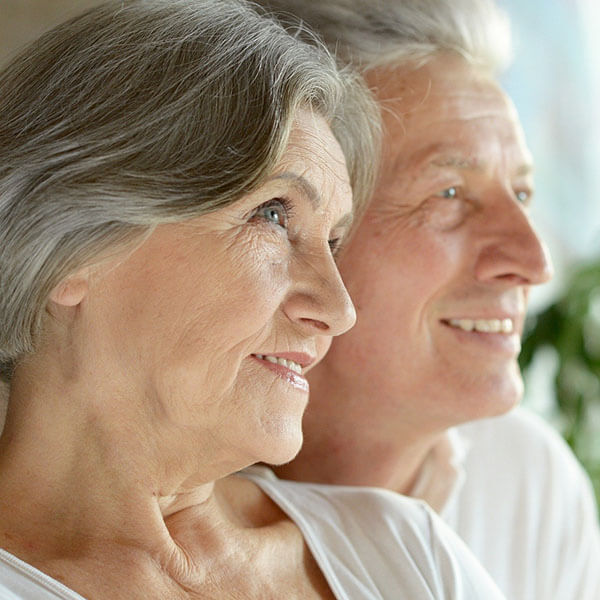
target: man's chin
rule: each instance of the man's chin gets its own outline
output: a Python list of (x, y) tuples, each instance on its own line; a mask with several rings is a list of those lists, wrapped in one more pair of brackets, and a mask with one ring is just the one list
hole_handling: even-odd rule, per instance
[(482, 390), (477, 393), (472, 404), (472, 408), (473, 412), (472, 419), (486, 418), (500, 416), (509, 412), (519, 405), (523, 397), (524, 388), (521, 376), (515, 377), (504, 376), (500, 375), (498, 381)]

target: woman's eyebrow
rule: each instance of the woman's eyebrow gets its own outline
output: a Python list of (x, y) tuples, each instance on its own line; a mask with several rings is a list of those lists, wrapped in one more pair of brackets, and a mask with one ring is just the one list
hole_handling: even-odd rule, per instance
[[(273, 176), (267, 180), (270, 181), (281, 179), (287, 180), (302, 194), (308, 198), (315, 209), (319, 207), (322, 201), (321, 196), (314, 185), (308, 181), (305, 177), (291, 171), (287, 171)], [(349, 228), (353, 222), (354, 216), (353, 211), (343, 216), (334, 226), (334, 228)]]
[(279, 179), (289, 180), (296, 189), (310, 200), (314, 208), (317, 208), (321, 203), (321, 197), (314, 185), (301, 175), (290, 171), (286, 171), (271, 177), (266, 181), (271, 181)]

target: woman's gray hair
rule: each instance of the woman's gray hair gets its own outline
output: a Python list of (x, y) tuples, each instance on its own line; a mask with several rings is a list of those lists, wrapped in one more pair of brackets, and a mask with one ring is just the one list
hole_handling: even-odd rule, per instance
[(326, 118), (345, 153), (356, 205), (364, 205), (372, 190), (378, 144), (377, 111), (359, 76), (336, 68), (334, 59), (319, 44), (306, 44), (241, 0), (114, 0), (93, 9), (52, 30), (30, 45), (0, 73), (0, 371), (6, 380), (19, 357), (33, 350), (50, 292), (63, 278), (109, 249), (145, 233), (159, 223), (183, 220), (223, 207), (259, 186), (278, 163), (286, 146), (297, 109), (307, 108)]
[(512, 57), (512, 49), (509, 18), (492, 0), (322, 0), (256, 0), (263, 6), (275, 12), (282, 20), (299, 19), (320, 35), (330, 49), (336, 53), (342, 61), (353, 64), (364, 71), (380, 67), (397, 67), (411, 63), (422, 64), (441, 52), (456, 52), (470, 62), (496, 74), (507, 67)]

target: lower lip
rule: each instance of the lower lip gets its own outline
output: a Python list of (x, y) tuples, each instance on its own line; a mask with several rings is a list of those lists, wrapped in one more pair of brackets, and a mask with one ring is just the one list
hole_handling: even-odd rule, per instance
[(294, 387), (300, 390), (309, 393), (309, 383), (304, 377), (292, 370), (282, 365), (254, 357), (253, 358), (262, 365), (275, 373)]
[(446, 323), (441, 323), (459, 339), (461, 343), (473, 343), (486, 347), (487, 351), (491, 351), (511, 357), (517, 357), (521, 349), (520, 335), (515, 332), (511, 333), (502, 333), (480, 332), (475, 330), (467, 331), (450, 325)]

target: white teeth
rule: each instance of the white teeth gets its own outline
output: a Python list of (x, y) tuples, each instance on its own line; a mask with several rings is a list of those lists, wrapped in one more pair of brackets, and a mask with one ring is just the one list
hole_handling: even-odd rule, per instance
[(498, 332), (500, 329), (500, 324), (499, 320), (494, 319), (489, 321), (483, 320), (476, 320), (473, 328), (477, 331), (486, 333), (489, 332)]
[(466, 331), (476, 331), (486, 333), (512, 333), (514, 328), (512, 319), (508, 318), (503, 319), (452, 319), (448, 321), (450, 325)]
[(452, 326), (460, 328), (466, 331), (472, 331), (474, 327), (474, 321), (469, 319), (460, 319), (456, 320), (451, 320), (450, 323)]
[(267, 361), (274, 364), (279, 364), (299, 374), (303, 373), (302, 372), (302, 368), (300, 364), (294, 361), (270, 355), (264, 355), (256, 354), (255, 356), (260, 359)]

